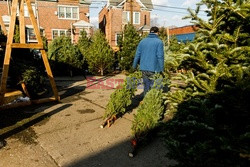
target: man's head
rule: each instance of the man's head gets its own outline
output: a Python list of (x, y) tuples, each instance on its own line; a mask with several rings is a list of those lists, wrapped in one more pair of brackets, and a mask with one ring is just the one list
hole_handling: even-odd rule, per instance
[(151, 33), (158, 33), (159, 32), (159, 28), (155, 26), (153, 27), (151, 27), (150, 32)]

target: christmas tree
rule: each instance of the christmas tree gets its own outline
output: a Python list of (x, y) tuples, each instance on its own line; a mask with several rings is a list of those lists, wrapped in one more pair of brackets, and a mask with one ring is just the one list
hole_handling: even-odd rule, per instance
[(110, 99), (106, 107), (105, 113), (103, 118), (106, 119), (102, 125), (100, 126), (103, 127), (104, 127), (109, 119), (113, 119), (113, 117), (120, 116), (122, 116), (127, 110), (128, 106), (132, 104), (132, 99), (134, 96), (137, 89), (137, 87), (140, 82), (142, 76), (141, 72), (134, 72), (134, 73), (129, 75), (126, 79), (124, 83), (120, 88), (120, 86), (111, 94)]
[[(176, 87), (178, 91), (166, 93), (167, 114), (175, 113), (173, 119), (166, 124), (165, 135), (165, 142), (169, 151), (168, 156), (178, 161), (180, 166), (249, 166), (250, 162), (249, 160), (250, 148), (249, 142), (250, 138), (250, 131), (249, 127), (250, 117), (249, 113), (250, 109), (247, 99), (250, 89), (249, 85), (250, 77), (250, 50), (249, 43), (250, 5), (248, 0), (203, 0), (198, 6), (196, 11), (190, 10), (190, 17), (199, 28), (195, 40), (182, 50), (183, 54), (189, 55), (180, 63), (188, 70), (188, 74), (181, 74), (180, 79), (185, 83), (185, 87), (180, 88)], [(207, 12), (209, 20), (205, 21), (198, 17), (200, 5), (206, 5), (208, 9)]]

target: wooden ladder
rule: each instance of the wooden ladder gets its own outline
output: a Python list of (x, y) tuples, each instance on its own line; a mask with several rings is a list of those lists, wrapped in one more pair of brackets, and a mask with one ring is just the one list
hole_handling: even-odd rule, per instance
[[(54, 96), (47, 98), (40, 99), (36, 100), (32, 100), (33, 103), (40, 103), (52, 101), (58, 101), (60, 100), (53, 75), (50, 67), (45, 49), (43, 43), (42, 39), (40, 35), (40, 31), (35, 18), (32, 8), (30, 0), (13, 0), (12, 3), (11, 12), (11, 16), (8, 34), (7, 39), (5, 54), (2, 73), (0, 89), (0, 106), (3, 105), (4, 101), (4, 97), (6, 92), (7, 81), (9, 68), (10, 64), (11, 54), (13, 48), (29, 48), (38, 49), (41, 53), (45, 68), (52, 88)], [(36, 43), (31, 43), (33, 44), (26, 43), (25, 34), (25, 30), (24, 9), (24, 3), (26, 3), (31, 22), (33, 26), (36, 38), (38, 42)], [(19, 8), (19, 16), (20, 38), (20, 43), (13, 43), (13, 39), (14, 35), (16, 21), (17, 15), (17, 8)], [(2, 19), (1, 17), (0, 23), (3, 24)]]

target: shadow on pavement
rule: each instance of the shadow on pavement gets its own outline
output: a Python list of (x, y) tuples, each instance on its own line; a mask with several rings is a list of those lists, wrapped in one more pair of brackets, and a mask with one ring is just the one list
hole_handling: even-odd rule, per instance
[(102, 151), (89, 156), (90, 157), (85, 157), (74, 162), (66, 166), (67, 167), (95, 167), (99, 166), (104, 167), (162, 167), (166, 166), (170, 164), (175, 164), (175, 161), (169, 160), (166, 156), (166, 150), (161, 139), (159, 137), (154, 139), (146, 145), (143, 146), (138, 150), (138, 154), (134, 157), (132, 158), (128, 156), (129, 150), (130, 152), (131, 146), (130, 141), (124, 141)]
[[(38, 123), (44, 120), (45, 119), (47, 119), (53, 115), (58, 113), (71, 106), (73, 104), (65, 104), (50, 112), (49, 113), (41, 114), (42, 110), (40, 113), (26, 113), (27, 110), (23, 109), (22, 111), (15, 110), (9, 111), (6, 110), (6, 114), (2, 114), (5, 116), (0, 118), (0, 127), (1, 128), (0, 133), (0, 139), (5, 139), (26, 129), (37, 123)], [(13, 125), (13, 128), (10, 127), (3, 131), (3, 128)], [(31, 118), (26, 121), (20, 121), (25, 119), (26, 118)], [(32, 115), (33, 116), (36, 118), (32, 119)], [(45, 108), (43, 108), (43, 110), (44, 112)], [(37, 117), (34, 116), (38, 115)], [(15, 123), (19, 122), (18, 123), (18, 124)]]

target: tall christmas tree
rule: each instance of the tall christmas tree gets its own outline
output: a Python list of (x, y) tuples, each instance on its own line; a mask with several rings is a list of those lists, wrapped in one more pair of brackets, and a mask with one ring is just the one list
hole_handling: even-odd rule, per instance
[(98, 30), (98, 31), (95, 32), (87, 55), (86, 56), (87, 62), (88, 60), (89, 70), (94, 73), (99, 73), (102, 75), (104, 75), (104, 73), (110, 71), (112, 66), (113, 66), (114, 60), (114, 54), (112, 49), (109, 45), (103, 33)]
[(128, 24), (127, 26), (126, 24), (123, 34), (123, 40), (121, 46), (121, 50), (118, 54), (120, 63), (120, 66), (122, 70), (127, 70), (129, 71), (132, 67), (132, 65), (136, 50), (137, 46), (141, 39), (134, 26), (130, 24)]

